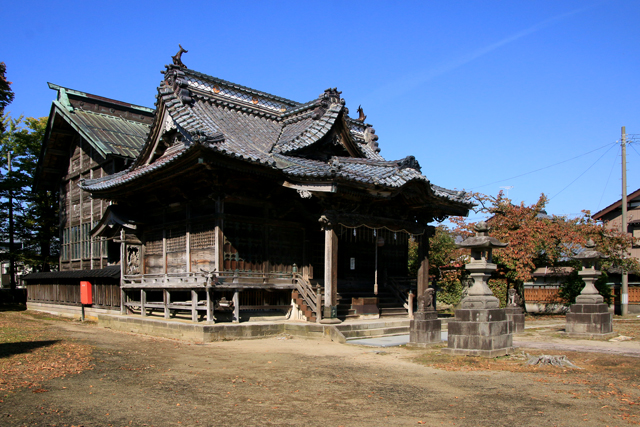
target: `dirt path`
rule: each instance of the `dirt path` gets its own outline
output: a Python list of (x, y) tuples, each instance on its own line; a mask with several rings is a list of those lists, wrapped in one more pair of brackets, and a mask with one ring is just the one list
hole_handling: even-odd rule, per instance
[(89, 344), (94, 348), (92, 369), (46, 382), (37, 394), (26, 388), (5, 395), (0, 406), (0, 426), (227, 426), (298, 425), (312, 426), (453, 425), (585, 426), (630, 425), (640, 422), (640, 381), (637, 367), (623, 372), (620, 380), (592, 369), (578, 371), (546, 369), (517, 372), (470, 369), (457, 370), (437, 369), (416, 362), (416, 358), (428, 358), (432, 352), (402, 348), (376, 349), (311, 340), (278, 338), (199, 345), (111, 331), (92, 325), (52, 321), (50, 327), (60, 329), (67, 339)]

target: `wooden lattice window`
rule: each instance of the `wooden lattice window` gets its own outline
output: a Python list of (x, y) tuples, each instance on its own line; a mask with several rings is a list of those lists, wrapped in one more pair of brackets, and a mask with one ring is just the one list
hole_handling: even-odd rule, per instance
[(163, 237), (161, 231), (157, 231), (155, 232), (151, 232), (147, 233), (146, 238), (145, 253), (149, 255), (161, 255), (163, 252)]
[(196, 223), (191, 226), (190, 241), (190, 249), (200, 249), (211, 248), (215, 247), (215, 225), (211, 223)]
[(167, 236), (166, 241), (167, 253), (176, 252), (181, 252), (186, 251), (186, 232), (184, 228), (180, 226), (180, 228), (167, 229)]

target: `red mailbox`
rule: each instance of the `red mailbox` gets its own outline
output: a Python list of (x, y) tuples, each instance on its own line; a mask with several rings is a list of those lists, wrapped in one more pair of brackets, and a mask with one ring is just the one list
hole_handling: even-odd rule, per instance
[(81, 303), (84, 305), (91, 305), (92, 303), (92, 290), (91, 283), (87, 281), (81, 281), (80, 283), (81, 299)]

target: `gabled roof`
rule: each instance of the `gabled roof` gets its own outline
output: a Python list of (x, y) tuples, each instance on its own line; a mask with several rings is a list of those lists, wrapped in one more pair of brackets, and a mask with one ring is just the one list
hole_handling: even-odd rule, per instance
[(149, 108), (134, 105), (115, 100), (74, 90), (49, 83), (50, 88), (58, 91), (58, 99), (53, 102), (57, 112), (61, 114), (69, 123), (76, 130), (103, 156), (113, 155), (131, 158), (137, 157), (146, 139), (149, 129), (154, 110)]
[[(610, 205), (598, 212), (592, 215), (592, 219), (597, 220), (603, 220), (606, 215), (613, 212), (617, 210), (621, 211), (622, 205), (622, 199), (621, 199)], [(640, 188), (627, 196), (627, 204), (636, 199), (640, 199)]]
[(65, 174), (70, 154), (67, 147), (71, 141), (70, 133), (75, 132), (88, 142), (99, 155), (105, 158), (111, 156), (133, 159), (137, 157), (146, 140), (152, 121), (154, 110), (95, 95), (86, 93), (49, 83), (49, 87), (57, 91), (57, 99), (53, 101), (41, 152), (36, 171), (36, 188), (41, 185), (56, 186), (60, 176)]
[[(116, 189), (122, 185), (168, 168), (192, 150), (208, 150), (224, 156), (264, 166), (297, 181), (340, 182), (358, 186), (363, 185), (380, 189), (399, 189), (412, 181), (426, 187), (431, 196), (469, 206), (465, 193), (447, 190), (430, 184), (429, 180), (421, 174), (419, 164), (412, 156), (396, 161), (388, 161), (378, 154), (377, 136), (371, 126), (350, 118), (341, 93), (334, 88), (326, 90), (316, 99), (303, 104), (241, 86), (178, 66), (168, 65), (164, 73), (165, 78), (158, 89), (157, 113), (148, 138), (138, 158), (128, 170), (102, 179), (85, 181), (81, 185), (83, 189), (99, 194), (103, 191)], [(313, 153), (320, 144), (330, 148), (319, 159), (302, 153)], [(340, 147), (338, 155), (331, 155), (333, 146)]]

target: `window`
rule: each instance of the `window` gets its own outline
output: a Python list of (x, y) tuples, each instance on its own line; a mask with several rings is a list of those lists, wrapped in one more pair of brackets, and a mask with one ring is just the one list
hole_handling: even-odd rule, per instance
[(77, 226), (70, 227), (63, 230), (62, 237), (61, 260), (66, 261), (80, 259), (88, 259), (92, 257), (99, 257), (106, 253), (106, 240), (102, 238), (91, 238), (90, 233), (93, 225), (89, 223), (85, 223)]

